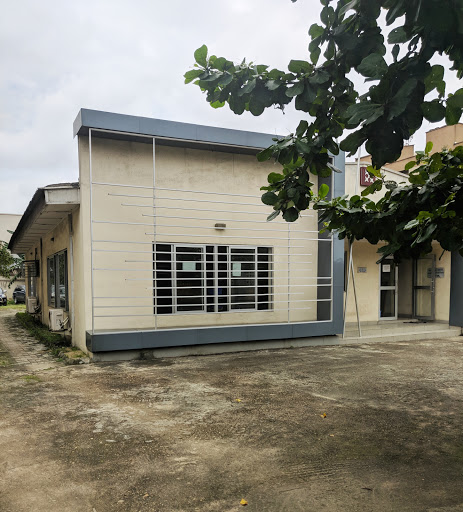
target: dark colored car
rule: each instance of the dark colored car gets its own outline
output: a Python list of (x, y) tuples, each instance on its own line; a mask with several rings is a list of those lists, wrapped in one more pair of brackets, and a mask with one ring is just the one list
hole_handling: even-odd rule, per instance
[(16, 304), (21, 303), (25, 303), (25, 299), (26, 295), (25, 286), (23, 285), (18, 285), (13, 292), (13, 299), (15, 303)]
[(7, 298), (6, 291), (4, 291), (1, 287), (0, 290), (0, 305), (7, 305)]

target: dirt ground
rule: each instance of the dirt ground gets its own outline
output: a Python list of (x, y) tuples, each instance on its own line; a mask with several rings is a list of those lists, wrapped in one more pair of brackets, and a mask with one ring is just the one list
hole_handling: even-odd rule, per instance
[[(463, 511), (463, 337), (440, 340), (293, 349), (133, 362), (67, 366), (55, 362), (47, 367), (15, 362), (0, 346), (0, 384), (0, 508), (1, 512), (238, 511)], [(0, 345), (21, 344), (25, 333), (15, 326), (12, 315), (0, 314)], [(249, 505), (239, 505), (243, 498)]]

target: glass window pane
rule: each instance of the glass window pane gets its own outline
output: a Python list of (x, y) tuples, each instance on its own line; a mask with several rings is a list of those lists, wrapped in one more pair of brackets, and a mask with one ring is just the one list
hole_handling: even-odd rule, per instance
[(60, 308), (66, 309), (67, 299), (66, 301), (67, 296), (66, 283), (66, 252), (62, 252), (57, 257), (57, 266), (58, 296), (58, 303)]
[(190, 311), (200, 311), (204, 310), (204, 300), (205, 296), (204, 281), (204, 252), (202, 247), (191, 247), (185, 246), (176, 248), (176, 278), (177, 312)]
[(55, 276), (54, 261), (54, 257), (52, 257), (47, 259), (47, 271), (48, 293), (48, 303), (50, 307), (55, 307)]
[(237, 310), (242, 309), (256, 309), (256, 248), (231, 248), (230, 254), (231, 262), (231, 309)]
[(393, 260), (386, 260), (381, 263), (381, 271), (380, 282), (381, 286), (395, 286), (395, 265)]
[(380, 318), (386, 318), (395, 317), (395, 290), (381, 290), (380, 295)]

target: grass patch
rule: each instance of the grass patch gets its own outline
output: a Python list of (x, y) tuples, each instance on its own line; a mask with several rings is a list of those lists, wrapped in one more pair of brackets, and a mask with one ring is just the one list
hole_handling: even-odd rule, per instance
[(67, 341), (59, 334), (48, 331), (48, 328), (29, 314), (25, 312), (18, 312), (15, 316), (20, 325), (24, 327), (27, 331), (39, 341), (41, 342), (50, 349), (53, 355), (58, 356), (64, 347), (69, 347), (71, 343)]
[(26, 306), (24, 303), (16, 304), (15, 304), (13, 300), (9, 299), (6, 306), (1, 306), (1, 310), (7, 309), (8, 310), (12, 310), (25, 311)]
[(0, 347), (0, 368), (9, 366), (14, 363), (12, 359), (7, 352), (1, 351), (1, 345)]
[(31, 383), (36, 382), (40, 382), (41, 380), (38, 376), (34, 375), (25, 375), (20, 378), (23, 379), (27, 382)]

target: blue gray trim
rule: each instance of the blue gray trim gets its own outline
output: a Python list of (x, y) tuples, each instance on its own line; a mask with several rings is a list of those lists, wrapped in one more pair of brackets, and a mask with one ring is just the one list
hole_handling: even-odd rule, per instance
[(148, 349), (166, 347), (172, 347), (234, 342), (246, 342), (318, 336), (333, 335), (339, 333), (333, 322), (319, 323), (283, 324), (240, 326), (232, 326), (212, 328), (204, 328), (153, 330), (99, 333), (95, 332), (92, 337), (91, 331), (87, 331), (87, 349), (95, 353), (100, 352)]
[[(228, 146), (227, 151), (232, 147), (241, 148), (245, 152), (255, 152), (266, 148), (272, 144), (274, 138), (279, 136), (275, 135), (207, 126), (120, 114), (86, 109), (81, 109), (74, 122), (73, 129), (74, 136), (79, 135), (88, 135), (88, 129), (96, 129), (109, 130), (122, 133), (104, 134), (105, 137), (127, 140), (132, 140), (151, 143), (151, 137), (155, 136), (158, 143), (167, 145), (177, 145), (180, 141), (183, 147), (204, 147), (204, 143), (214, 147)], [(103, 133), (93, 132), (92, 136), (102, 136)]]
[(453, 252), (451, 259), (451, 278), (450, 301), (450, 305), (449, 324), (453, 326), (458, 326), (463, 327), (463, 257), (456, 252)]

